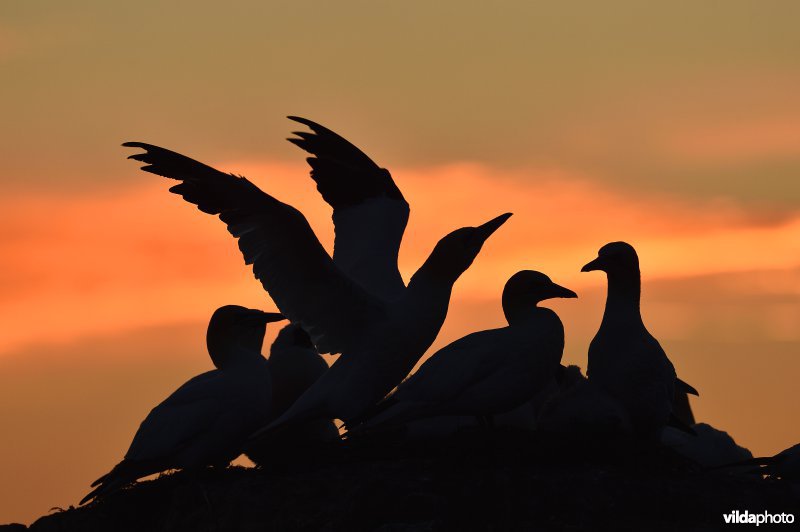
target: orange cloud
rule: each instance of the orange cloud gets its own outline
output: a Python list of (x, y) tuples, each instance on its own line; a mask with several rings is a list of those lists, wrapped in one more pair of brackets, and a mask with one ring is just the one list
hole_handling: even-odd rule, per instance
[(698, 127), (681, 132), (667, 141), (667, 150), (688, 163), (721, 162), (733, 165), (744, 163), (749, 161), (800, 156), (800, 118), (782, 118), (773, 120), (758, 120), (726, 125), (722, 127), (718, 125), (710, 129), (706, 126)]
[[(242, 262), (239, 252), (222, 224), (167, 192), (169, 182), (145, 174), (140, 185), (69, 197), (18, 195), (1, 199), (0, 244), (6, 273), (0, 283), (0, 317), (6, 332), (0, 340), (0, 353), (31, 343), (67, 342), (92, 334), (124, 331), (162, 323), (205, 320), (216, 306), (231, 302), (266, 308), (273, 306)], [(591, 184), (584, 178), (554, 170), (516, 173), (467, 164), (425, 169), (399, 169), (394, 175), (413, 209), (401, 256), (401, 270), (407, 279), (416, 270), (441, 236), (460, 226), (477, 224), (508, 210), (516, 214), (489, 242), (475, 263), (456, 285), (455, 299), (497, 299), (507, 278), (518, 269), (537, 268), (572, 286), (599, 285), (602, 279), (578, 275), (580, 266), (595, 256), (596, 250), (607, 241), (625, 239), (639, 248), (645, 277), (653, 278), (763, 269), (785, 269), (800, 265), (800, 214), (777, 220), (722, 203), (690, 203), (671, 198), (632, 196)], [(330, 209), (315, 192), (305, 166), (246, 162), (223, 164), (219, 167), (249, 175), (259, 186), (304, 212), (325, 246), (331, 250), (333, 237)]]

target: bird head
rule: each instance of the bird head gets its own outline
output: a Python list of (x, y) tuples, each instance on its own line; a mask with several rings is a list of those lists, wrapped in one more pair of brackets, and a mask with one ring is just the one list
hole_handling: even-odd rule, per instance
[(596, 271), (605, 271), (609, 276), (624, 275), (639, 275), (639, 264), (637, 254), (635, 250), (630, 244), (623, 242), (612, 242), (601, 247), (598, 253), (598, 257), (585, 265), (581, 269), (582, 272)]
[(269, 313), (236, 305), (227, 305), (217, 309), (210, 319), (206, 339), (207, 347), (212, 359), (217, 367), (224, 363), (225, 353), (231, 352), (231, 348), (237, 347), (260, 353), (262, 348), (267, 323), (285, 319), (284, 315), (277, 313)]
[(578, 298), (576, 293), (555, 283), (546, 275), (538, 271), (524, 270), (516, 273), (506, 282), (502, 296), (502, 303), (505, 316), (509, 323), (542, 301), (553, 298)]
[(435, 247), (428, 261), (430, 268), (440, 274), (457, 279), (462, 273), (468, 269), (479, 253), (484, 243), (512, 214), (507, 212), (477, 227), (463, 227), (452, 232), (441, 239)]

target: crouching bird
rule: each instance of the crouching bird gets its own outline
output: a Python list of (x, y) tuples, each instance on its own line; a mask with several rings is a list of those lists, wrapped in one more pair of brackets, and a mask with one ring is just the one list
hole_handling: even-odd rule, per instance
[(650, 439), (658, 438), (661, 429), (671, 422), (681, 425), (673, 414), (674, 399), (677, 385), (682, 392), (697, 394), (694, 389), (677, 379), (674, 367), (659, 343), (644, 326), (640, 310), (641, 282), (638, 256), (634, 248), (626, 242), (612, 242), (599, 249), (597, 258), (583, 266), (581, 271), (586, 272), (598, 270), (607, 273), (608, 287), (607, 298), (600, 328), (591, 342), (588, 353), (587, 377), (590, 383), (598, 385), (623, 406), (635, 433)]
[(502, 297), (503, 310), (508, 323), (507, 327), (476, 332), (455, 341), (432, 355), (417, 372), (401, 384), (394, 393), (378, 405), (378, 412), (351, 432), (355, 434), (380, 427), (401, 424), (413, 419), (447, 415), (470, 415), (485, 419), (489, 425), (493, 415), (506, 412), (528, 401), (550, 382), (559, 366), (564, 346), (564, 328), (555, 311), (537, 306), (539, 302), (552, 298), (576, 298), (574, 292), (554, 283), (545, 275), (539, 272), (526, 270), (514, 274), (505, 285)]
[(123, 460), (110, 471), (92, 483), (93, 490), (81, 500), (80, 504), (108, 494), (142, 477), (170, 469), (193, 469), (208, 466), (225, 466), (240, 454), (244, 442), (249, 434), (270, 419), (272, 390), (268, 363), (261, 353), (267, 323), (285, 319), (281, 314), (264, 312), (233, 305), (218, 308), (210, 319), (206, 339), (208, 352), (216, 369), (195, 376), (180, 387), (151, 411), (140, 425)]

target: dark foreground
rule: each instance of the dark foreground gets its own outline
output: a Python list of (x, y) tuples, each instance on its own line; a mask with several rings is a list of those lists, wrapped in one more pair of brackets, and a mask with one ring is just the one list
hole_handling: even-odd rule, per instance
[(600, 444), (584, 441), (565, 442), (517, 432), (466, 435), (432, 446), (387, 447), (376, 443), (353, 445), (320, 458), (317, 464), (308, 463), (306, 451), (302, 463), (286, 456), (268, 470), (231, 468), (192, 475), (185, 473), (166, 475), (108, 497), (104, 501), (42, 517), (29, 528), (34, 531), (306, 531), (551, 530), (717, 530), (737, 525), (724, 525), (723, 514), (733, 510), (776, 513), (789, 512), (800, 518), (800, 502), (788, 483), (707, 471), (667, 450), (647, 447), (626, 440)]

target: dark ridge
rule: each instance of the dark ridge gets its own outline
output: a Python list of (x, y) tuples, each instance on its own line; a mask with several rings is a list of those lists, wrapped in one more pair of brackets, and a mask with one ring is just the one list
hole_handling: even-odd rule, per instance
[(508, 430), (470, 432), (430, 445), (386, 445), (370, 440), (349, 441), (314, 464), (307, 464), (303, 456), (286, 454), (282, 467), (268, 470), (233, 467), (222, 470), (210, 469), (196, 474), (176, 473), (138, 484), (85, 507), (71, 509), (40, 518), (29, 529), (35, 531), (217, 531), (290, 531), (555, 530), (718, 530), (724, 527), (723, 514), (736, 510), (800, 513), (800, 502), (788, 483), (756, 477), (742, 477), (719, 471), (707, 471), (666, 449), (632, 440), (589, 441), (585, 438), (570, 440)]

